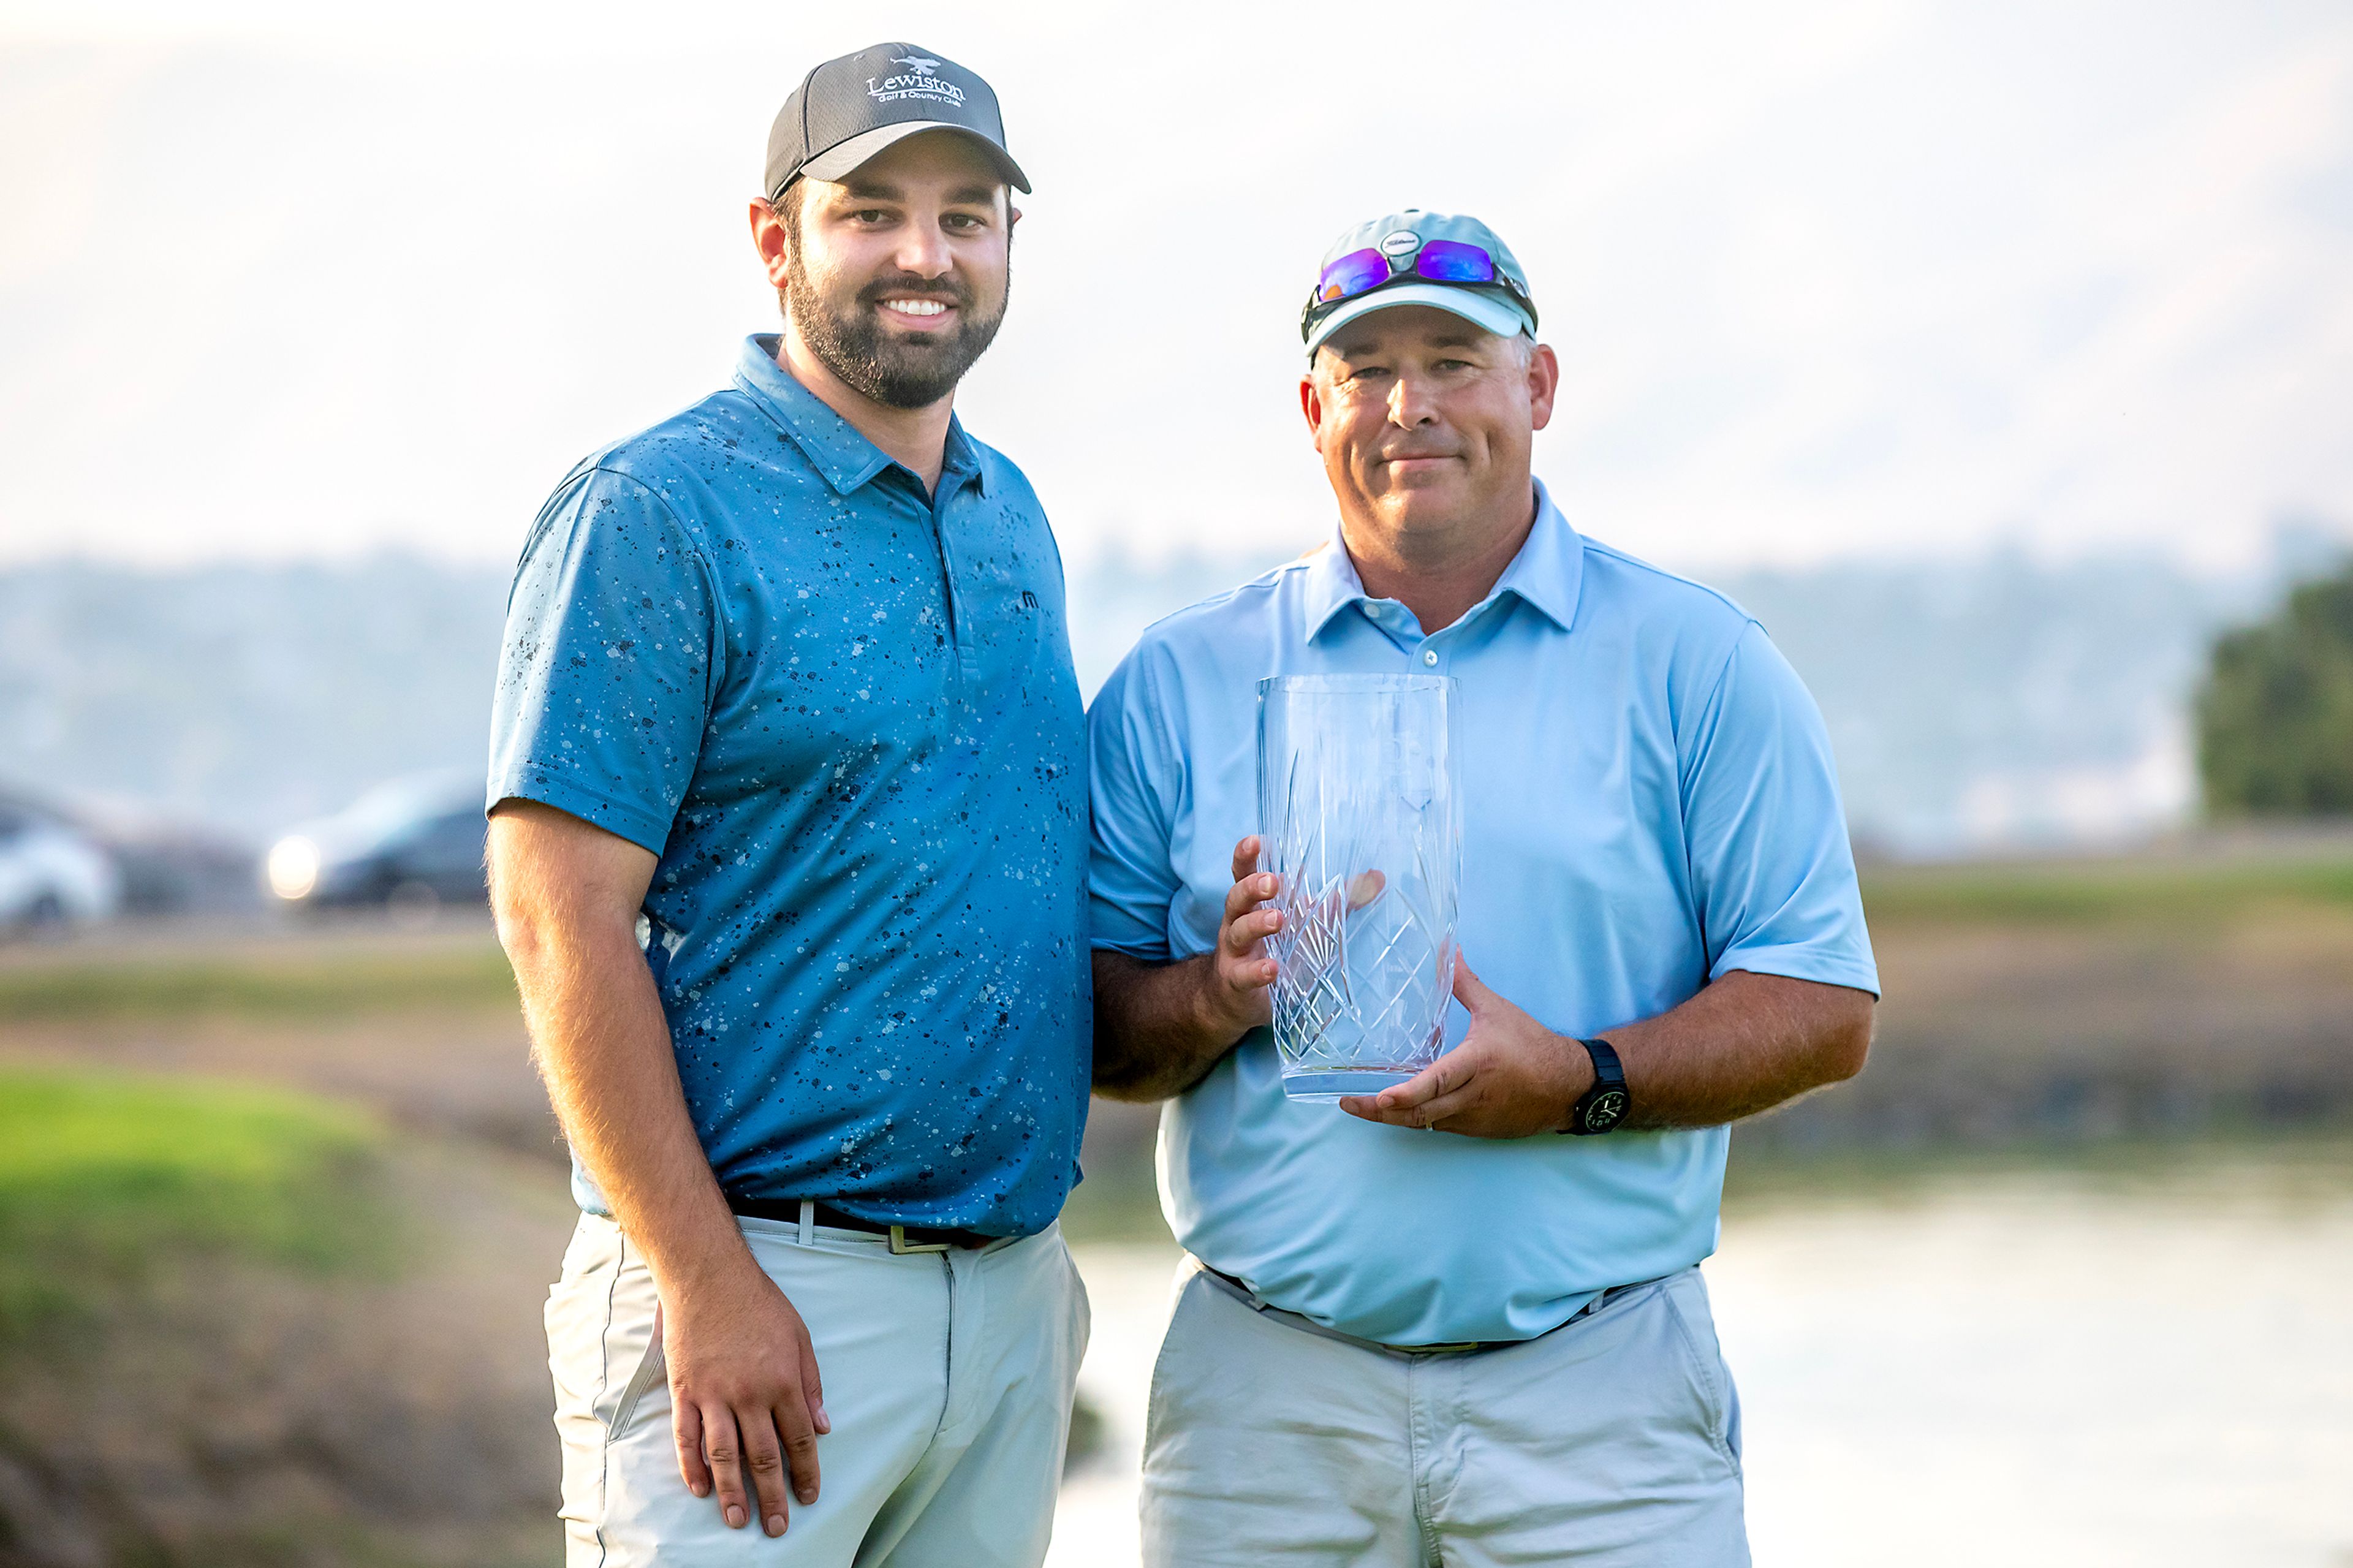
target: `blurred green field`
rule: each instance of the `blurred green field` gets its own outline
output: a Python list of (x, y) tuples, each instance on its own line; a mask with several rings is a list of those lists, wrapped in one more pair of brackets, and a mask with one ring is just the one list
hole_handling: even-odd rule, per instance
[(398, 943), (374, 951), (347, 942), (231, 946), (153, 953), (81, 944), (15, 954), (0, 970), (0, 1020), (27, 1023), (232, 1017), (301, 1021), (434, 1008), (516, 1008), (518, 996), (504, 955), (488, 933), (462, 942)]
[(1868, 868), (1862, 876), (1866, 910), (1873, 926), (1937, 923), (2147, 927), (2218, 924), (2255, 912), (2297, 908), (2353, 910), (2353, 838), (2291, 855), (2253, 847), (2241, 853), (2193, 858), (2158, 855), (2030, 861)]
[[(56, 1023), (190, 1019), (337, 1020), (426, 1009), (513, 1011), (518, 999), (505, 959), (486, 927), (478, 934), (422, 940), (365, 931), (260, 942), (235, 939), (154, 951), (88, 942), (0, 952), (0, 1022)], [(1874, 931), (1913, 926), (2060, 927), (2154, 931), (2225, 925), (2246, 917), (2295, 912), (2353, 913), (2353, 835), (2282, 847), (2255, 840), (2191, 852), (1933, 865), (1871, 865), (1863, 872), (1865, 903)]]
[(93, 1072), (0, 1068), (0, 1342), (24, 1338), (51, 1321), (120, 1301), (161, 1268), (223, 1254), (313, 1272), (373, 1265), (384, 1257), (387, 1213), (376, 1186), (382, 1132), (364, 1111), (270, 1088)]

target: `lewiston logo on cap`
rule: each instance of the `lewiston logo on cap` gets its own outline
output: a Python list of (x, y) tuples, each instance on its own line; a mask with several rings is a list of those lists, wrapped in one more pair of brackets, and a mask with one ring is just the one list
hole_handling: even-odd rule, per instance
[(892, 58), (890, 63), (907, 66), (910, 74), (865, 79), (869, 96), (877, 102), (924, 100), (960, 107), (965, 100), (965, 89), (934, 74), (944, 62), (912, 53), (908, 56)]

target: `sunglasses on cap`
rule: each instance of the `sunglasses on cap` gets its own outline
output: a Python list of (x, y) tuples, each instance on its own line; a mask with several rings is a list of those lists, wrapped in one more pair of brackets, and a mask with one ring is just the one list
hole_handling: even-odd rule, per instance
[(1322, 311), (1406, 276), (1438, 283), (1463, 287), (1500, 288), (1525, 310), (1533, 325), (1536, 310), (1523, 288), (1497, 265), (1492, 254), (1482, 247), (1462, 241), (1430, 239), (1394, 254), (1370, 247), (1349, 252), (1326, 264), (1301, 316), (1302, 339), (1311, 335), (1314, 321)]

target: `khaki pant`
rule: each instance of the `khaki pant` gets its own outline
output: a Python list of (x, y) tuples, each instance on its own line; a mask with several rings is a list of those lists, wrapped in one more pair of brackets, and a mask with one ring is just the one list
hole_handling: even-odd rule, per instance
[(1184, 1279), (1154, 1377), (1144, 1461), (1142, 1509), (1145, 1563), (1153, 1568), (1269, 1564), (1411, 1568), (1573, 1563), (1584, 1568), (1746, 1568), (1737, 1401), (1718, 1349), (1702, 1278), (1694, 1268), (1614, 1296), (1554, 1332), (1522, 1344), (1472, 1352), (1400, 1353), (1338, 1342), (1258, 1311), (1197, 1271)]
[(818, 1439), (822, 1493), (813, 1506), (792, 1502), (786, 1534), (772, 1540), (756, 1525), (727, 1530), (715, 1498), (694, 1499), (679, 1475), (664, 1362), (653, 1329), (657, 1295), (641, 1254), (609, 1219), (583, 1215), (545, 1310), (564, 1464), (563, 1510), (569, 1568), (706, 1568), (739, 1564), (928, 1568), (1037, 1568), (1049, 1542), (1076, 1376), (1090, 1329), (1084, 1291), (1057, 1228), (975, 1251), (892, 1255), (886, 1238), (818, 1226), (804, 1244), (797, 1226), (761, 1219), (738, 1221), (755, 1258), (797, 1309), (811, 1332), (833, 1431)]

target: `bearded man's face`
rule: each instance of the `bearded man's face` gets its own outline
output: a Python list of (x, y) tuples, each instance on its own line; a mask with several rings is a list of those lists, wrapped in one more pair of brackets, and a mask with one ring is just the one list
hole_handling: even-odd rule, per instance
[(844, 182), (788, 190), (779, 204), (794, 230), (784, 300), (792, 324), (813, 354), (847, 385), (877, 404), (912, 410), (945, 399), (993, 340), (1001, 323), (1008, 296), (1011, 213), (1002, 178), (983, 154), (954, 132), (925, 132), (900, 142), (851, 174)]

